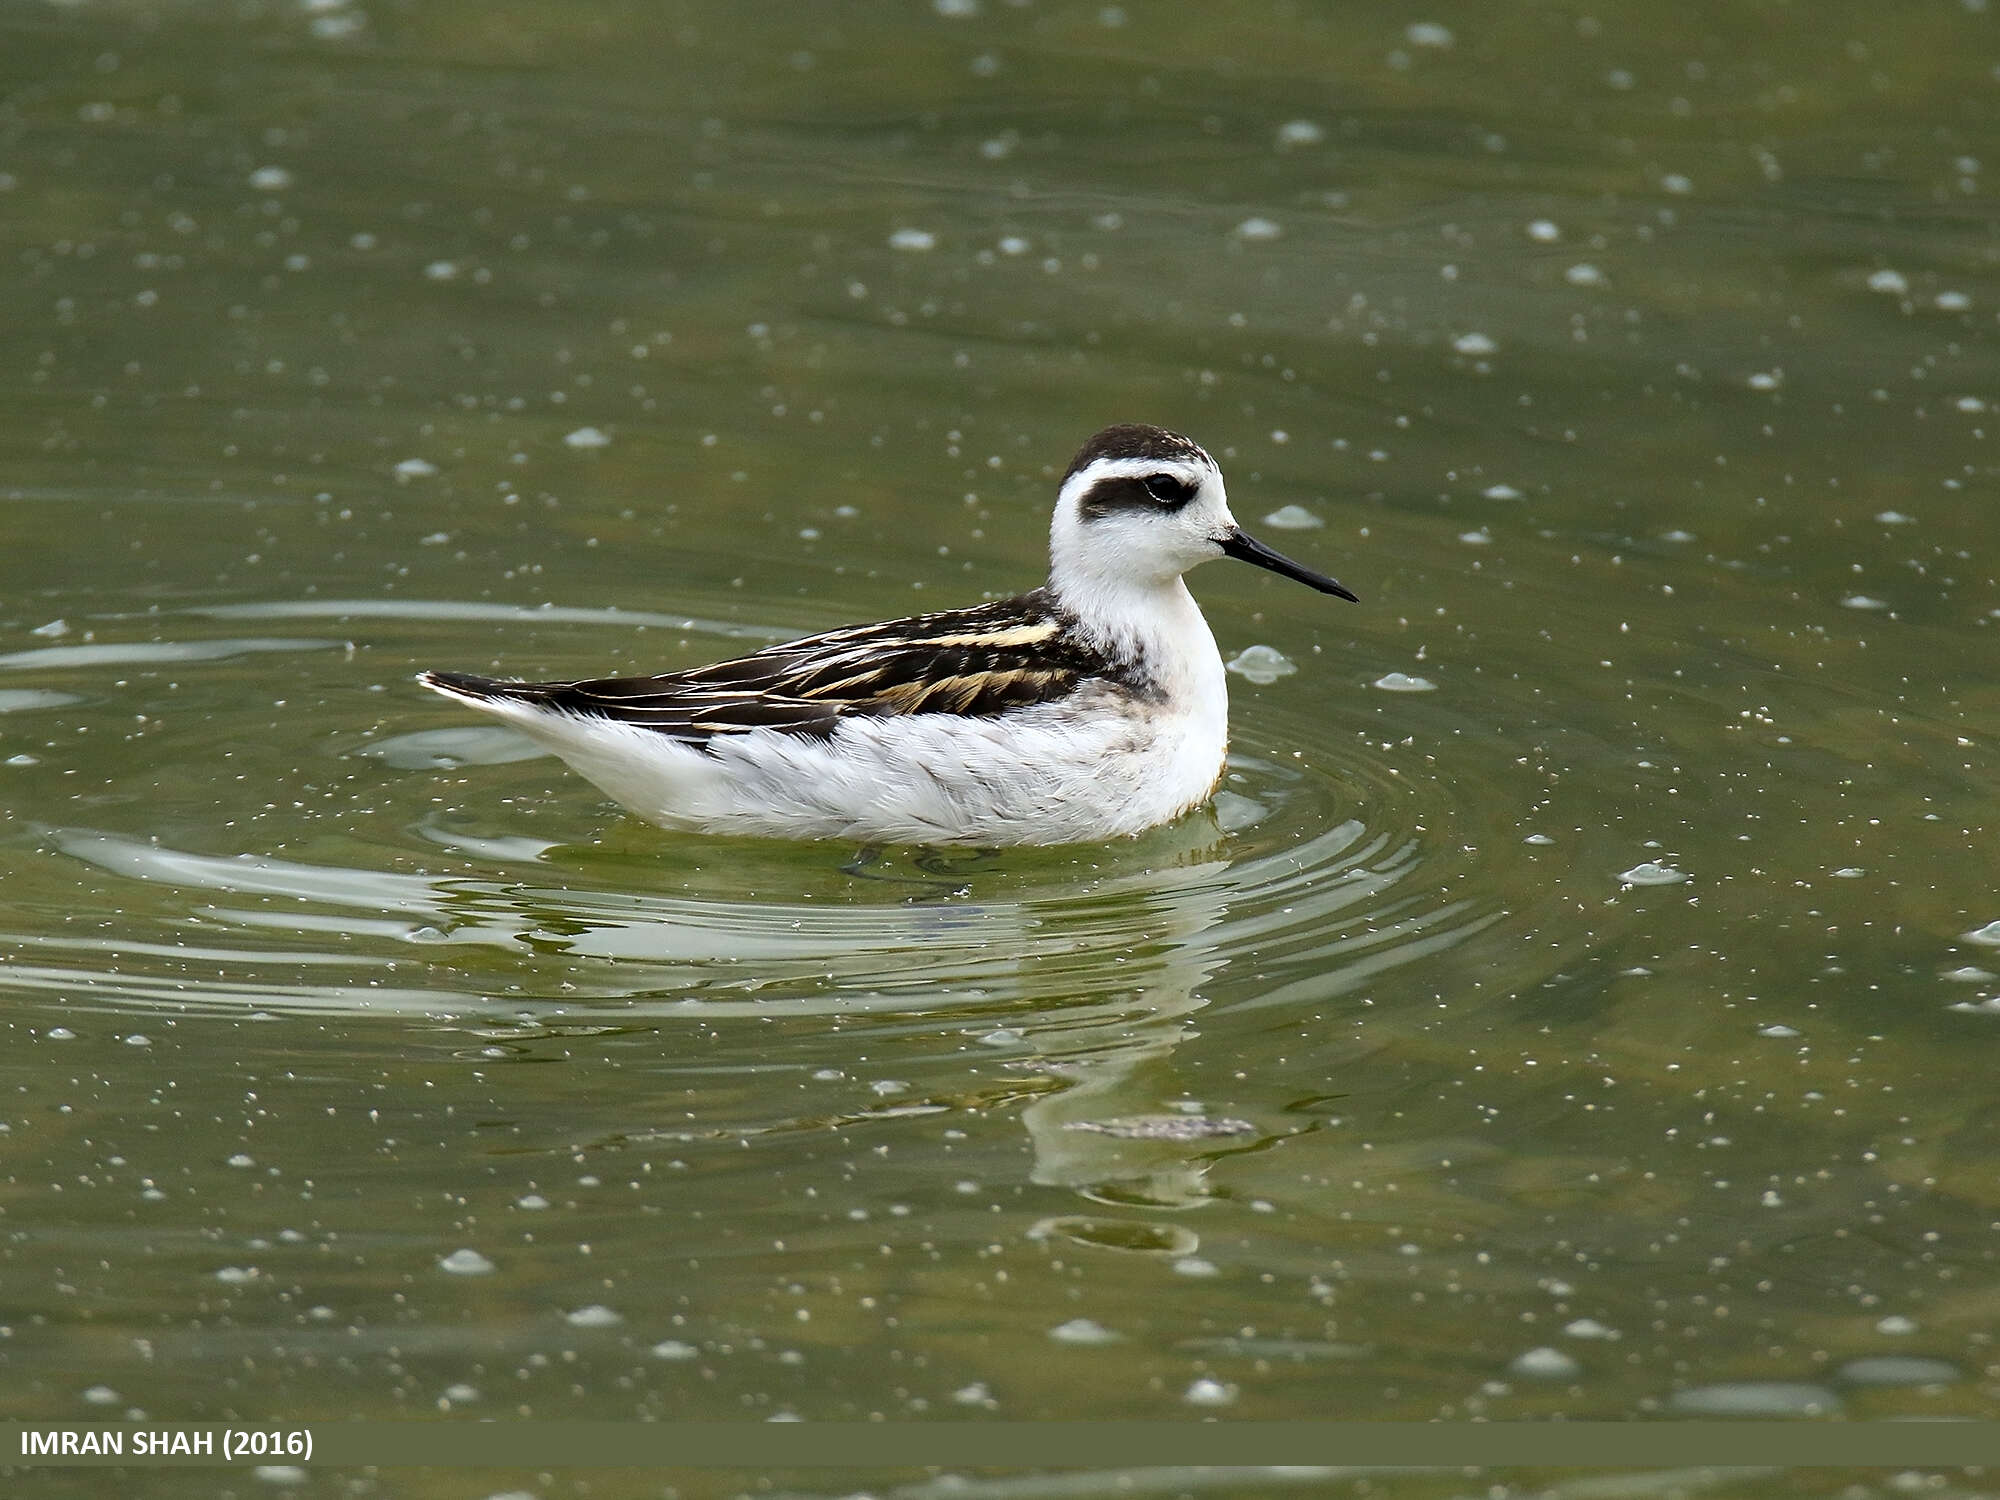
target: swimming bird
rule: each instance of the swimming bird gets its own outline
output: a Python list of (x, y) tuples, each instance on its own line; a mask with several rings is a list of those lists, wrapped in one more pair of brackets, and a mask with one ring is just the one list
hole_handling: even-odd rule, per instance
[(1209, 799), (1222, 775), (1228, 735), (1225, 669), (1208, 625), (1181, 578), (1191, 567), (1230, 556), (1352, 602), (1352, 591), (1249, 537), (1232, 518), (1219, 465), (1191, 439), (1151, 425), (1121, 423), (1091, 436), (1063, 474), (1052, 519), (1048, 581), (1014, 598), (809, 636), (720, 663), (656, 676), (527, 683), (438, 670), (420, 674), (424, 686), (503, 721), (547, 748), (636, 815), (669, 828), (719, 834), (982, 846), (1090, 843), (1138, 833), (1184, 814)]

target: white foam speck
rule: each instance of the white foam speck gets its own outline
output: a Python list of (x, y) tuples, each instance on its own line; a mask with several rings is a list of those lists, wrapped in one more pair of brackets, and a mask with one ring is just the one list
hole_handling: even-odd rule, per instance
[(1551, 243), (1560, 240), (1562, 232), (1559, 225), (1548, 219), (1535, 219), (1526, 226), (1526, 232), (1531, 239), (1543, 243)]
[(253, 171), (248, 178), (249, 185), (261, 191), (280, 191), (292, 185), (294, 179), (291, 172), (281, 166), (264, 166)]
[(454, 1275), (474, 1276), (490, 1274), (496, 1269), (494, 1262), (478, 1251), (468, 1248), (462, 1248), (440, 1259), (438, 1263), (439, 1269)]
[(599, 449), (609, 445), (612, 439), (601, 430), (591, 425), (571, 431), (563, 439), (564, 444), (572, 449), (583, 450)]
[(917, 228), (908, 227), (896, 229), (888, 238), (889, 247), (900, 251), (913, 252), (928, 252), (936, 247), (937, 237), (933, 232)]
[(1274, 221), (1257, 215), (1238, 223), (1233, 232), (1238, 239), (1245, 241), (1265, 241), (1274, 240), (1283, 234), (1282, 227)]
[(1577, 263), (1567, 268), (1564, 274), (1565, 278), (1570, 284), (1580, 287), (1595, 287), (1603, 285), (1607, 278), (1600, 268), (1590, 263)]
[(1995, 920), (1963, 934), (1963, 940), (1989, 946), (2000, 946), (2000, 920)]
[(696, 1346), (679, 1340), (667, 1339), (653, 1345), (650, 1351), (653, 1357), (662, 1360), (679, 1362), (694, 1359), (699, 1352)]
[(1192, 1382), (1184, 1394), (1183, 1401), (1192, 1405), (1215, 1407), (1232, 1404), (1237, 1398), (1238, 1391), (1235, 1386), (1206, 1377), (1201, 1377)]
[(1452, 31), (1441, 23), (1425, 21), (1410, 24), (1405, 31), (1405, 38), (1411, 45), (1447, 50), (1455, 44), (1455, 37)]
[(1452, 347), (1458, 354), (1469, 356), (1486, 356), (1497, 352), (1499, 347), (1496, 341), (1484, 333), (1476, 332), (1469, 332), (1453, 338)]
[(1862, 611), (1881, 611), (1889, 608), (1887, 601), (1863, 594), (1856, 594), (1845, 597), (1840, 601), (1844, 607)]
[(1897, 271), (1890, 269), (1882, 269), (1871, 273), (1865, 282), (1869, 290), (1887, 295), (1902, 295), (1907, 293), (1909, 289), (1907, 278)]
[(434, 475), (438, 472), (437, 466), (421, 458), (410, 458), (397, 463), (392, 471), (397, 478), (402, 481)]
[(1482, 492), (1483, 498), (1500, 501), (1510, 501), (1522, 498), (1522, 492), (1514, 486), (1502, 482), (1487, 487)]
[(624, 1321), (623, 1316), (614, 1310), (601, 1304), (592, 1304), (569, 1312), (564, 1315), (565, 1321), (572, 1326), (584, 1328), (601, 1328), (619, 1325)]

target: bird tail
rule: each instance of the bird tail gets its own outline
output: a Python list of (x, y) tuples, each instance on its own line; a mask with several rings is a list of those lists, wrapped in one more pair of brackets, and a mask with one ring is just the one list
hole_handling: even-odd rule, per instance
[(502, 680), (466, 673), (429, 670), (418, 673), (417, 680), (425, 687), (444, 696), (478, 706), (486, 706), (498, 703), (535, 703), (546, 697), (546, 684)]

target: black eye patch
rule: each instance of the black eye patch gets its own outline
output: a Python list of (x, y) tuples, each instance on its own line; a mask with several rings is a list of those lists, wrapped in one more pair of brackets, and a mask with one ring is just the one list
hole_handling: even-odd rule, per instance
[(1082, 497), (1079, 508), (1082, 519), (1093, 520), (1121, 512), (1157, 513), (1179, 509), (1193, 499), (1199, 486), (1169, 472), (1142, 476), (1120, 476), (1099, 480)]

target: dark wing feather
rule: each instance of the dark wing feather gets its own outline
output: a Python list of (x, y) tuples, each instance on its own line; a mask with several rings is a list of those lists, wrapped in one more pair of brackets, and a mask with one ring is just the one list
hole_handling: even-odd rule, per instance
[(657, 676), (542, 683), (499, 682), (453, 674), (427, 674), (434, 686), (469, 698), (510, 698), (574, 714), (605, 718), (658, 731), (684, 743), (706, 745), (715, 737), (762, 728), (826, 738), (843, 717), (938, 713), (985, 717), (1067, 696), (1093, 677), (1140, 689), (1136, 675), (1083, 648), (1043, 591), (987, 605), (829, 632), (688, 671)]

